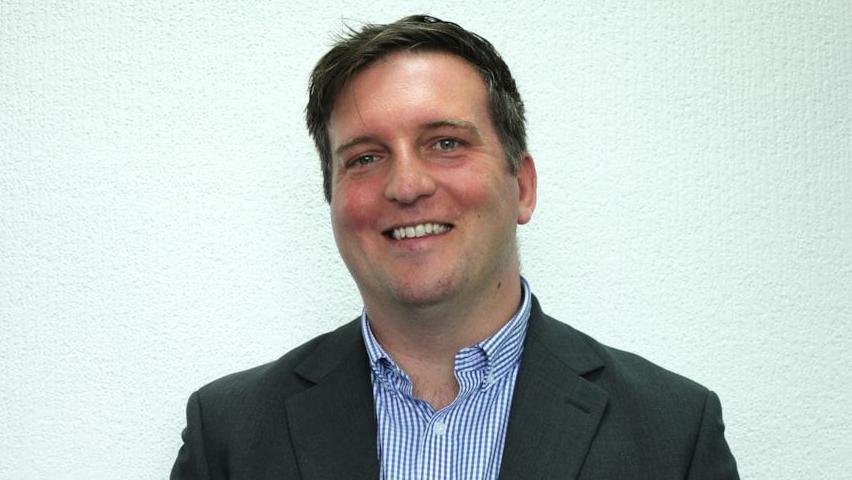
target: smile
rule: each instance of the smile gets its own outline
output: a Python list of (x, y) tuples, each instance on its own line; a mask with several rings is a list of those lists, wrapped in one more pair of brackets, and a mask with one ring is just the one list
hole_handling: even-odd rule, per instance
[(444, 234), (450, 230), (452, 226), (447, 224), (431, 223), (423, 223), (407, 226), (397, 227), (386, 233), (396, 240), (400, 240), (414, 238), (418, 238), (427, 236)]

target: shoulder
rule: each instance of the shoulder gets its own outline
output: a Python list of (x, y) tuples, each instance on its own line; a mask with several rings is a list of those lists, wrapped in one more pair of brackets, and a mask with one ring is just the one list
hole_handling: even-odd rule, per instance
[(586, 340), (599, 354), (603, 360), (605, 368), (601, 374), (600, 381), (606, 384), (611, 388), (617, 388), (626, 392), (672, 402), (677, 402), (691, 399), (701, 404), (709, 391), (706, 387), (686, 377), (671, 371), (639, 355), (606, 345), (586, 336)]
[[(725, 441), (721, 407), (717, 396), (701, 384), (660, 366), (638, 355), (608, 346), (538, 311), (534, 337), (529, 340), (536, 345), (532, 348), (549, 361), (560, 364), (551, 375), (580, 376), (580, 382), (573, 384), (604, 399), (594, 440), (590, 446), (584, 469), (589, 478), (636, 478), (637, 472), (642, 472), (641, 478), (669, 477), (663, 471), (682, 478), (687, 473), (719, 473), (712, 478), (736, 478), (736, 464)], [(620, 458), (619, 462), (613, 464), (612, 458)]]
[(531, 320), (528, 346), (539, 352), (547, 351), (546, 358), (561, 363), (568, 370), (607, 393), (609, 415), (648, 419), (655, 417), (666, 422), (700, 418), (711, 393), (707, 388), (692, 380), (669, 370), (633, 353), (609, 346), (543, 313), (536, 302)]
[(268, 402), (276, 402), (285, 400), (292, 395), (302, 391), (314, 384), (311, 379), (299, 374), (301, 366), (307, 363), (316, 363), (318, 356), (333, 367), (338, 358), (334, 354), (339, 352), (346, 346), (351, 347), (357, 345), (360, 340), (360, 333), (357, 320), (348, 323), (333, 331), (320, 335), (289, 351), (277, 360), (242, 371), (230, 374), (210, 382), (199, 389), (197, 395), (199, 402), (209, 408), (219, 408), (226, 410), (238, 404), (243, 411), (247, 405)]
[(181, 449), (172, 474), (172, 478), (208, 478), (202, 472), (225, 474), (221, 469), (227, 466), (231, 475), (241, 478), (264, 478), (274, 470), (280, 478), (290, 478), (296, 475), (296, 462), (290, 440), (287, 406), (290, 400), (312, 388), (317, 381), (345, 364), (346, 355), (359, 354), (356, 349), (359, 344), (363, 347), (357, 322), (351, 322), (334, 331), (315, 338), (292, 350), (275, 361), (220, 378), (202, 387), (192, 394), (187, 404), (187, 426), (183, 432), (184, 445)]

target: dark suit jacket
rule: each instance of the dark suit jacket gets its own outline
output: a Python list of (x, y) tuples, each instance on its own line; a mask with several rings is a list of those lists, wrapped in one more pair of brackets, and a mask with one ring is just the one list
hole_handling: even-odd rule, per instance
[[(523, 479), (737, 479), (736, 464), (724, 438), (720, 404), (716, 395), (700, 385), (665, 370), (637, 356), (605, 346), (544, 314), (534, 298), (529, 327), (511, 408), (500, 478), (504, 480)], [(285, 480), (378, 479), (377, 433), (368, 360), (358, 324), (356, 320), (334, 331), (316, 338), (271, 363), (219, 379), (190, 396), (182, 445), (171, 474), (173, 480), (206, 479)]]

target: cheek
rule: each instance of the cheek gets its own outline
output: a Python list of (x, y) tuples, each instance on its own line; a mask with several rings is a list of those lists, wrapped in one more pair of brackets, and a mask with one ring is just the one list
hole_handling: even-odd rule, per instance
[(467, 208), (480, 208), (480, 213), (489, 216), (497, 216), (505, 214), (507, 210), (511, 210), (513, 205), (518, 205), (518, 192), (514, 182), (514, 178), (502, 176), (499, 172), (481, 171), (457, 176), (452, 180), (455, 184), (454, 194), (460, 204)]
[(372, 197), (369, 189), (338, 186), (333, 195), (332, 202), (332, 221), (336, 235), (344, 235), (356, 233), (362, 230), (370, 230), (378, 217), (377, 204)]

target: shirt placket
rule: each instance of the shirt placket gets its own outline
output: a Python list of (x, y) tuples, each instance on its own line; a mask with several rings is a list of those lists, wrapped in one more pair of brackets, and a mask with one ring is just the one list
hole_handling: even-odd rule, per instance
[(452, 428), (459, 411), (464, 410), (464, 404), (470, 401), (477, 393), (482, 383), (482, 378), (488, 369), (487, 364), (457, 372), (460, 390), (453, 402), (442, 410), (436, 412), (426, 405), (432, 413), (429, 417), (424, 429), (418, 459), (418, 478), (422, 480), (453, 478), (454, 455), (460, 453), (455, 451)]

